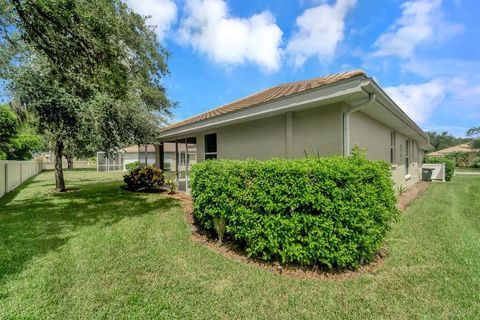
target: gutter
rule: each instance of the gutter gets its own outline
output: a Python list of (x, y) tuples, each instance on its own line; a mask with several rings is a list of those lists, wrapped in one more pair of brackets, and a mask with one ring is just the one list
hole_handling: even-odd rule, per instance
[(367, 100), (356, 105), (349, 107), (343, 114), (343, 156), (346, 157), (350, 155), (350, 118), (350, 114), (365, 108), (369, 107), (376, 99), (376, 93), (369, 93), (369, 96)]

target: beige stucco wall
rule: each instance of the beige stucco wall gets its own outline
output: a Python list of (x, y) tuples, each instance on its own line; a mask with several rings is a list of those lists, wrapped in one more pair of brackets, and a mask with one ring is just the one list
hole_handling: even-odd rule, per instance
[[(395, 130), (366, 115), (360, 111), (350, 114), (350, 146), (358, 145), (359, 147), (367, 149), (367, 157), (372, 160), (383, 160), (390, 163), (390, 154), (391, 132)], [(400, 133), (396, 132), (395, 162), (391, 165), (392, 171), (392, 178), (397, 186), (407, 187), (419, 181), (421, 176), (420, 169), (424, 154), (424, 152), (418, 148), (418, 143)], [(411, 145), (410, 150), (410, 163), (407, 175), (405, 167), (406, 140), (410, 140)]]
[[(304, 158), (305, 154), (325, 156), (343, 154), (343, 130), (342, 107), (341, 103), (293, 112), (263, 119), (234, 124), (190, 135), (196, 137), (197, 145), (197, 158), (199, 162), (204, 160), (204, 135), (211, 133), (217, 133), (217, 155), (219, 159), (245, 159), (252, 158), (260, 160), (270, 159), (274, 157), (287, 158)], [(372, 160), (383, 160), (390, 163), (390, 133), (394, 130), (358, 110), (350, 115), (350, 146), (358, 145), (359, 147), (367, 149), (367, 157)], [(420, 167), (424, 154), (418, 147), (416, 142), (412, 141), (408, 175), (405, 174), (405, 142), (408, 138), (397, 131), (396, 138), (395, 160), (392, 166), (392, 177), (396, 185), (407, 187), (420, 180)]]
[[(270, 159), (274, 157), (289, 158), (301, 158), (308, 154), (313, 154), (322, 156), (342, 154), (342, 122), (341, 105), (337, 104), (293, 112), (289, 115), (286, 114), (227, 126), (193, 135), (197, 138), (197, 150), (199, 162), (204, 159), (204, 134), (217, 133), (217, 144), (218, 158), (231, 159), (245, 159), (252, 158), (262, 160)], [(291, 139), (287, 139), (287, 134), (291, 134)], [(291, 121), (286, 120), (290, 115)]]
[(299, 111), (293, 113), (293, 127), (292, 158), (301, 158), (305, 157), (305, 153), (312, 155), (328, 156), (329, 155), (341, 155), (343, 142), (342, 135), (342, 106), (337, 104), (336, 105), (326, 106)]
[(350, 145), (352, 148), (356, 145), (367, 150), (367, 158), (371, 160), (382, 160), (390, 162), (390, 134), (392, 129), (379, 122), (359, 111), (350, 114)]
[(231, 159), (243, 159), (252, 158), (260, 160), (270, 159), (273, 157), (286, 157), (286, 115), (272, 117), (223, 127), (216, 130), (217, 134), (217, 144), (218, 158)]

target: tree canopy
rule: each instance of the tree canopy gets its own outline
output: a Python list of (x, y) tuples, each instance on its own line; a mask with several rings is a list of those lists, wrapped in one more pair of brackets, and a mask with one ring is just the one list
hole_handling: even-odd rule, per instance
[(455, 146), (459, 144), (465, 143), (470, 141), (470, 139), (459, 138), (452, 135), (445, 131), (438, 133), (434, 131), (429, 131), (427, 132), (430, 138), (430, 142), (434, 149), (433, 151), (440, 150), (453, 146)]
[(474, 127), (470, 128), (467, 132), (467, 135), (473, 137), (472, 147), (476, 149), (480, 149), (480, 126), (476, 127)]
[(21, 105), (34, 113), (38, 120), (38, 131), (54, 140), (56, 159), (61, 158), (56, 168), (57, 191), (65, 191), (61, 161), (64, 151), (77, 155), (96, 149), (109, 151), (126, 144), (137, 143), (150, 143), (154, 141), (158, 128), (170, 115), (171, 102), (167, 97), (161, 80), (168, 72), (167, 62), (168, 52), (157, 42), (153, 27), (145, 24), (145, 18), (130, 10), (124, 2), (115, 0), (0, 0), (0, 31), (2, 35), (1, 68), (0, 75), (9, 80), (9, 88), (14, 98), (19, 99)]
[(28, 160), (32, 158), (34, 152), (39, 150), (41, 145), (41, 141), (39, 136), (35, 132), (28, 121), (21, 121), (9, 104), (0, 105), (0, 160)]

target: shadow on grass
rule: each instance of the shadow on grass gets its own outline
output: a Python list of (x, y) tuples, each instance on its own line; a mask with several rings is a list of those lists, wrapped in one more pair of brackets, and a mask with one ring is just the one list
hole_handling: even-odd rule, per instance
[[(0, 285), (9, 276), (20, 273), (34, 257), (44, 255), (53, 250), (57, 249), (79, 233), (82, 228), (96, 225), (101, 227), (111, 225), (125, 218), (153, 214), (159, 210), (167, 210), (178, 204), (176, 200), (156, 194), (141, 194), (129, 192), (120, 188), (122, 182), (116, 181), (101, 181), (94, 183), (85, 183), (88, 179), (70, 183), (70, 187), (79, 188), (79, 191), (61, 194), (50, 193), (53, 186), (51, 180), (36, 180), (30, 179), (15, 190), (5, 195), (0, 201)], [(42, 190), (38, 190), (30, 196), (28, 188), (40, 186)], [(21, 192), (23, 197), (18, 197)]]

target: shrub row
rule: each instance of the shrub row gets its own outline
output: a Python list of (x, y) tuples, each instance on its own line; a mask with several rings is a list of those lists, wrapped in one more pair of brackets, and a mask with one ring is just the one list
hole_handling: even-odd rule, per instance
[(431, 164), (445, 163), (445, 177), (446, 181), (450, 181), (453, 176), (455, 169), (456, 164), (455, 160), (450, 158), (444, 157), (438, 157), (428, 156), (424, 158), (423, 163), (433, 163)]
[(241, 161), (227, 160), (206, 161), (193, 166), (191, 187), (195, 210), (194, 217), (203, 228), (214, 231), (214, 220), (222, 219), (226, 230), (225, 236), (244, 247), (248, 255), (265, 260), (304, 265), (315, 265), (332, 268), (357, 267), (362, 263), (371, 260), (382, 245), (384, 237), (397, 213), (395, 206), (396, 201), (388, 163), (378, 161), (369, 161), (362, 157), (328, 157), (297, 160)]

